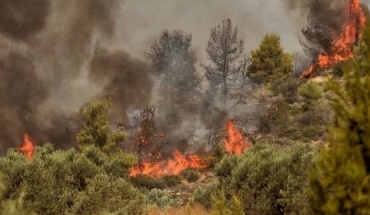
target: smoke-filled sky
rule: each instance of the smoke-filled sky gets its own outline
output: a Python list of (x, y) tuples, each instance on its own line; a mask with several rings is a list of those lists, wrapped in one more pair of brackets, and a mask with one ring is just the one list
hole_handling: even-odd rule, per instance
[(60, 147), (69, 147), (79, 127), (81, 109), (95, 98), (110, 95), (113, 99), (113, 114), (115, 119), (124, 119), (127, 110), (137, 108), (151, 101), (152, 80), (144, 71), (146, 67), (144, 55), (165, 29), (181, 29), (193, 35), (193, 44), (198, 56), (198, 66), (206, 61), (205, 49), (211, 28), (215, 27), (226, 18), (230, 18), (239, 28), (239, 34), (245, 41), (246, 54), (257, 47), (264, 34), (274, 32), (280, 34), (283, 45), (290, 52), (301, 52), (299, 40), (309, 10), (301, 5), (291, 5), (291, 0), (79, 0), (65, 0), (61, 1), (41, 0), (0, 0), (0, 149), (3, 154), (6, 148), (19, 145), (24, 133), (29, 133), (39, 143), (50, 141)]
[(298, 41), (298, 37), (305, 20), (301, 13), (291, 12), (287, 12), (286, 8), (281, 0), (234, 0), (230, 1), (220, 0), (145, 0), (127, 0), (121, 9), (123, 17), (118, 20), (118, 26), (123, 26), (123, 28), (118, 28), (115, 40), (117, 42), (124, 38), (123, 44), (128, 50), (133, 51), (139, 54), (148, 50), (153, 41), (159, 37), (159, 33), (164, 29), (181, 29), (193, 34), (193, 42), (202, 60), (206, 60), (205, 51), (205, 46), (209, 37), (210, 29), (221, 23), (224, 18), (231, 18), (232, 22), (239, 27), (240, 36), (245, 39), (245, 46), (247, 51), (256, 48), (264, 34), (270, 32), (275, 32), (280, 34), (284, 45), (288, 50), (295, 51), (300, 51), (300, 46)]

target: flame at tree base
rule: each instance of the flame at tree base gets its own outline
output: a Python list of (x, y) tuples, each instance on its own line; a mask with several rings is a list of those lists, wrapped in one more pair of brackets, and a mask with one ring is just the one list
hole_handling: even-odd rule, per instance
[(139, 164), (132, 167), (129, 176), (133, 177), (137, 176), (141, 174), (146, 175), (153, 177), (160, 177), (166, 175), (176, 175), (180, 174), (184, 170), (190, 168), (205, 168), (208, 166), (196, 155), (192, 154), (188, 155), (184, 155), (180, 152), (176, 150), (173, 154), (173, 158), (166, 161), (158, 162), (142, 162)]
[(232, 121), (227, 121), (226, 128), (228, 135), (228, 136), (224, 141), (224, 142), (226, 149), (227, 152), (235, 155), (239, 155), (243, 153), (245, 151), (252, 146), (252, 145), (253, 144), (246, 140), (240, 131), (235, 125)]
[(361, 7), (359, 0), (349, 0), (348, 5), (346, 13), (347, 19), (344, 25), (343, 30), (339, 36), (333, 42), (331, 46), (330, 53), (326, 54), (320, 53), (317, 58), (317, 62), (313, 64), (310, 68), (304, 71), (301, 75), (301, 77), (310, 77), (314, 76), (316, 71), (320, 69), (326, 69), (333, 65), (337, 64), (337, 63), (351, 59), (354, 57), (353, 48), (354, 45), (358, 39), (359, 36), (362, 32), (366, 21), (366, 17)]
[(24, 134), (24, 141), (22, 146), (21, 147), (17, 147), (16, 149), (21, 152), (25, 154), (30, 161), (33, 157), (35, 149), (35, 145), (32, 141), (28, 134)]

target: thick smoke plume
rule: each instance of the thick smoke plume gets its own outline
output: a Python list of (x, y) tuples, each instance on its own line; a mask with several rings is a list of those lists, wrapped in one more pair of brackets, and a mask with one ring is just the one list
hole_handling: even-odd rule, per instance
[[(348, 38), (344, 40), (357, 40), (362, 28), (365, 17), (362, 15), (363, 11), (367, 11), (366, 5), (362, 4), (357, 12), (355, 8), (360, 4), (358, 0), (300, 0), (296, 1), (290, 0), (285, 0), (286, 7), (290, 10), (295, 11), (299, 11), (304, 14), (307, 14), (307, 18), (305, 26), (302, 30), (303, 38), (301, 38), (301, 43), (303, 46), (305, 52), (312, 60), (315, 64), (320, 56), (333, 55), (335, 51), (337, 55), (341, 55), (340, 50), (335, 50), (337, 49), (332, 47), (343, 37), (344, 31), (350, 31), (347, 29), (351, 26), (356, 32), (355, 38)], [(308, 73), (313, 70), (311, 66), (310, 71), (306, 71), (303, 73)]]
[(333, 35), (339, 35), (342, 30), (344, 24), (346, 20), (346, 4), (347, 0), (285, 0), (286, 5), (289, 10), (299, 11), (307, 16), (306, 24), (302, 31), (304, 38), (302, 38), (301, 42), (307, 55), (311, 58), (313, 58), (319, 54), (317, 53), (325, 53), (329, 51), (334, 40)]
[(28, 38), (39, 31), (44, 28), (46, 21), (46, 17), (48, 16), (50, 8), (50, 4), (49, 0), (36, 0), (32, 1), (24, 0), (1, 0), (0, 3), (0, 31), (5, 35), (15, 40), (24, 40)]
[[(152, 86), (159, 85), (147, 76), (145, 61), (135, 59), (144, 57), (164, 29), (180, 29), (193, 35), (193, 46), (196, 51), (197, 62), (195, 66), (199, 72), (200, 64), (206, 64), (207, 58), (205, 48), (209, 38), (210, 29), (218, 25), (226, 18), (230, 18), (239, 28), (240, 36), (245, 39), (246, 54), (257, 47), (264, 34), (270, 32), (276, 32), (280, 34), (284, 46), (291, 51), (296, 51), (301, 49), (298, 39), (302, 26), (294, 21), (303, 15), (287, 15), (285, 9), (311, 11), (311, 19), (325, 20), (330, 29), (336, 30), (340, 24), (341, 7), (333, 4), (329, 7), (323, 3), (330, 1), (305, 1), (237, 0), (233, 1), (215, 0), (204, 1), (194, 0), (67, 0), (60, 1), (42, 0), (0, 0), (0, 149), (3, 154), (7, 148), (19, 146), (24, 133), (29, 133), (38, 145), (50, 141), (58, 147), (69, 147), (74, 142), (74, 138), (81, 124), (81, 109), (93, 99), (108, 96), (112, 96), (111, 122), (124, 121), (128, 111), (152, 104), (153, 99)], [(224, 122), (227, 114), (205, 100), (192, 117), (173, 128), (175, 136), (189, 138), (183, 131), (189, 128), (192, 137), (201, 136)], [(203, 130), (197, 128), (204, 126)]]
[(112, 112), (113, 117), (120, 116), (124, 118), (126, 111), (131, 105), (140, 106), (146, 101), (150, 95), (151, 82), (145, 73), (145, 63), (134, 59), (124, 52), (109, 52), (97, 45), (109, 40), (115, 33), (116, 12), (122, 2), (117, 0), (74, 0), (58, 1), (38, 0), (34, 1), (14, 0), (0, 0), (0, 119), (0, 144), (1, 154), (5, 153), (7, 148), (18, 146), (22, 143), (23, 134), (28, 133), (39, 145), (50, 141), (58, 147), (70, 147), (81, 123), (80, 113), (85, 104), (96, 98), (104, 96), (111, 96), (113, 101)]
[(152, 89), (152, 81), (147, 75), (147, 67), (145, 63), (140, 60), (132, 59), (130, 55), (124, 52), (110, 52), (101, 48), (97, 48), (91, 61), (91, 68), (89, 78), (96, 84), (103, 86), (102, 96), (106, 96), (111, 97), (114, 102), (112, 106), (111, 119), (113, 119), (117, 122), (123, 122), (126, 118), (126, 111), (130, 108), (139, 109), (144, 106), (147, 105), (150, 99), (150, 93)]
[(36, 115), (39, 110), (40, 104), (48, 97), (46, 82), (37, 77), (34, 70), (33, 59), (29, 56), (25, 56), (19, 53), (11, 52), (8, 56), (0, 60), (0, 111), (0, 130), (1, 150), (4, 150), (4, 143), (17, 143), (26, 131), (33, 135), (39, 134), (40, 130), (38, 129), (40, 124), (37, 120)]

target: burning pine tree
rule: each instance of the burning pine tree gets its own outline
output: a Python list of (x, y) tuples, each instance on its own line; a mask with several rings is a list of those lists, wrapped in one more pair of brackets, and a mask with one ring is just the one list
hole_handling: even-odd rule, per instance
[[(345, 4), (345, 18), (342, 25), (335, 23), (340, 26), (338, 31), (333, 25), (323, 23), (323, 17), (315, 17), (312, 11), (309, 17), (309, 25), (302, 31), (309, 44), (304, 44), (309, 55), (313, 55), (314, 61), (310, 68), (304, 71), (301, 75), (301, 77), (312, 77), (320, 69), (325, 69), (340, 62), (353, 58), (353, 47), (363, 30), (366, 19), (364, 12), (360, 4), (359, 0), (348, 0)], [(320, 5), (320, 2), (315, 3)], [(330, 16), (329, 14), (324, 16)], [(328, 17), (327, 17), (329, 19), (333, 19)]]

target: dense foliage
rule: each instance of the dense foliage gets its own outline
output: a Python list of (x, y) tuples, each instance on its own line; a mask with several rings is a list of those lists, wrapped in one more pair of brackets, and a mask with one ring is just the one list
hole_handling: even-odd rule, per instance
[(108, 111), (111, 104), (110, 99), (104, 99), (95, 101), (88, 107), (84, 109), (82, 113), (84, 117), (85, 121), (84, 120), (83, 128), (77, 136), (77, 142), (81, 148), (87, 145), (94, 145), (101, 148), (106, 151), (112, 150), (118, 143), (124, 139), (124, 134), (120, 131), (115, 131), (111, 133), (110, 128), (108, 121)]
[(232, 91), (235, 91), (236, 83), (239, 78), (243, 79), (243, 71), (245, 67), (246, 61), (243, 53), (244, 49), (244, 40), (238, 38), (238, 28), (233, 26), (230, 19), (225, 19), (221, 25), (211, 29), (210, 37), (206, 47), (206, 51), (211, 64), (204, 67), (205, 71), (205, 75), (210, 85), (210, 91), (213, 96), (221, 100), (225, 105)]
[[(56, 149), (49, 143), (37, 147), (33, 157), (29, 159), (17, 149), (9, 149), (5, 156), (0, 158), (0, 214), (38, 214), (43, 215), (66, 214), (124, 214), (133, 215), (146, 213), (146, 208), (158, 208), (162, 211), (171, 211), (172, 207), (185, 208), (186, 214), (190, 214), (193, 203), (202, 205), (202, 213), (211, 213), (217, 215), (230, 215), (359, 214), (370, 214), (370, 108), (370, 26), (366, 29), (357, 47), (355, 59), (338, 66), (337, 77), (323, 77), (307, 80), (299, 78), (293, 72), (293, 56), (285, 51), (277, 34), (266, 34), (257, 49), (253, 50), (247, 60), (244, 50), (244, 40), (238, 38), (237, 26), (233, 26), (230, 19), (226, 19), (218, 27), (212, 28), (206, 51), (211, 64), (203, 67), (203, 74), (198, 74), (196, 64), (196, 50), (192, 48), (192, 35), (179, 30), (163, 32), (146, 55), (151, 64), (147, 69), (158, 83), (159, 115), (164, 119), (159, 123), (154, 121), (156, 107), (143, 108), (137, 121), (138, 127), (118, 123), (114, 130), (108, 120), (111, 99), (96, 100), (82, 111), (84, 121), (76, 138), (76, 147), (64, 150)], [(167, 158), (172, 148), (197, 154), (208, 166), (206, 170), (187, 169), (176, 175), (157, 177), (141, 174), (134, 177), (129, 176), (131, 167), (150, 155), (158, 160)], [(227, 117), (238, 123), (238, 141), (247, 136), (251, 146), (240, 156), (226, 154), (222, 141), (236, 134), (226, 133), (224, 126)], [(165, 142), (165, 134), (156, 134), (156, 125), (164, 132), (171, 130), (169, 137)], [(200, 139), (201, 147), (187, 138), (193, 135)], [(138, 147), (129, 149), (136, 152), (139, 158), (126, 152), (130, 144)], [(250, 118), (256, 118), (255, 130), (249, 128)], [(187, 136), (180, 132), (187, 129), (195, 131)], [(249, 107), (250, 101), (256, 102), (255, 109)], [(122, 130), (131, 135), (127, 140)], [(156, 148), (150, 153), (143, 153), (150, 148)], [(208, 80), (203, 87), (202, 76)], [(177, 163), (186, 162), (178, 158)]]
[(144, 199), (137, 189), (127, 182), (126, 177), (129, 167), (134, 164), (136, 160), (134, 156), (119, 152), (110, 157), (94, 146), (87, 147), (83, 151), (79, 152), (74, 149), (64, 151), (60, 150), (54, 150), (52, 145), (48, 144), (37, 148), (37, 151), (32, 161), (28, 161), (23, 154), (10, 149), (6, 156), (0, 159), (0, 168), (3, 174), (2, 181), (5, 187), (1, 196), (1, 201), (13, 200), (26, 210), (41, 214), (91, 214), (92, 211), (101, 213), (105, 212), (130, 211), (130, 214), (140, 214)]
[(293, 71), (292, 63), (293, 65), (293, 59), (291, 55), (285, 52), (280, 42), (280, 36), (276, 34), (266, 34), (262, 40), (258, 49), (252, 51), (250, 59), (251, 63), (248, 67), (248, 74), (252, 81), (258, 84), (265, 84), (269, 83), (275, 85), (274, 87), (277, 87), (279, 83), (276, 83), (277, 80), (283, 80), (290, 76)]
[(315, 213), (322, 214), (370, 214), (370, 133), (369, 135), (370, 125), (370, 91), (369, 87), (370, 81), (370, 26), (368, 25), (364, 31), (362, 39), (357, 47), (355, 59), (344, 64), (343, 69), (343, 80), (332, 80), (329, 88), (331, 93), (330, 104), (334, 112), (334, 123), (330, 131), (328, 149), (323, 151), (320, 161), (318, 162), (316, 171), (312, 171), (311, 184), (311, 196), (312, 207)]
[(274, 144), (258, 143), (241, 157), (227, 156), (216, 166), (216, 172), (221, 181), (221, 185), (228, 196), (238, 195), (243, 203), (246, 214), (256, 214), (260, 215), (267, 214), (309, 214), (308, 203), (306, 193), (308, 186), (308, 170), (313, 164), (317, 155), (316, 150), (310, 146), (299, 142), (288, 147), (282, 147)]

